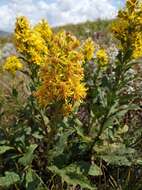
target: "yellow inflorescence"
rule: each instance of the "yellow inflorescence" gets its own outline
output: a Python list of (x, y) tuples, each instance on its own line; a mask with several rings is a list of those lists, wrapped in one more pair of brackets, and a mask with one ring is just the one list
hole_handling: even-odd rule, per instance
[(26, 17), (19, 17), (17, 20), (16, 24), (15, 33), (15, 41), (16, 47), (19, 53), (21, 53), (27, 59), (28, 63), (40, 65), (44, 64), (46, 58), (47, 52), (48, 54), (48, 49), (44, 40), (42, 37), (42, 34), (36, 30), (35, 30), (31, 28), (29, 23)]
[(123, 51), (124, 52), (130, 50), (131, 50), (131, 58), (138, 58), (142, 56), (142, 18), (142, 5), (141, 1), (135, 0), (127, 0), (126, 2), (126, 6), (123, 10), (119, 11), (119, 13), (117, 19), (112, 28), (112, 30), (115, 36), (119, 41), (120, 42), (119, 46)]
[(48, 51), (49, 55), (47, 58), (47, 62), (44, 67), (41, 68), (40, 74), (39, 74), (42, 81), (42, 85), (39, 88), (35, 94), (40, 104), (45, 107), (51, 104), (53, 104), (57, 102), (61, 104), (61, 109), (60, 111), (64, 112), (64, 114), (71, 112), (74, 108), (76, 102), (80, 102), (86, 95), (86, 91), (85, 84), (82, 82), (84, 78), (83, 68), (82, 67), (82, 63), (84, 60), (84, 56), (80, 50), (79, 47), (80, 42), (73, 36), (69, 33), (67, 33), (63, 31), (60, 32), (54, 35), (54, 36), (51, 42), (50, 43), (50, 47)]
[[(39, 67), (33, 67), (34, 68), (38, 68), (39, 73), (38, 75), (40, 84), (35, 93), (34, 94), (38, 101), (41, 106), (46, 107), (54, 104), (58, 105), (60, 112), (65, 114), (69, 113), (85, 98), (86, 94), (86, 89), (84, 81), (84, 75), (83, 64), (85, 60), (89, 60), (93, 57), (94, 53), (94, 45), (93, 40), (89, 39), (81, 46), (79, 40), (69, 32), (61, 31), (57, 33), (54, 33), (46, 21), (42, 21), (34, 27), (31, 27), (26, 17), (19, 17), (16, 22), (15, 35), (15, 44), (18, 52), (21, 58), (30, 65), (30, 69), (32, 68), (33, 64), (39, 65)], [(13, 68), (9, 58), (8, 62), (5, 66), (8, 71), (8, 66), (14, 70), (22, 67), (18, 61), (14, 63), (18, 65)]]
[(134, 49), (133, 54), (133, 58), (138, 59), (136, 58), (141, 58), (142, 56), (142, 33), (138, 33), (136, 37), (134, 45), (133, 44)]
[(102, 48), (100, 49), (96, 52), (96, 56), (99, 62), (102, 66), (108, 64), (109, 59), (108, 56), (108, 55), (105, 49)]
[(95, 48), (94, 43), (91, 39), (92, 38), (88, 38), (84, 43), (83, 45), (83, 49), (82, 49), (85, 59), (88, 61), (92, 59), (94, 55)]
[(51, 40), (52, 36), (52, 31), (49, 25), (46, 20), (43, 20), (37, 24), (34, 28), (35, 31), (39, 32), (42, 38), (47, 42), (49, 42)]
[(4, 69), (5, 70), (11, 72), (13, 74), (15, 74), (17, 70), (21, 70), (23, 67), (23, 65), (22, 64), (16, 56), (10, 56), (12, 57), (8, 57), (3, 67)]

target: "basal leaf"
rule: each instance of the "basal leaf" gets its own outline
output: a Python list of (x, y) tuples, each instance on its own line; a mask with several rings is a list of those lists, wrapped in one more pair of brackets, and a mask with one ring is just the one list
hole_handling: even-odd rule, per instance
[(126, 156), (112, 155), (103, 155), (100, 157), (108, 163), (108, 164), (122, 166), (131, 166), (132, 163), (128, 160)]
[(79, 169), (76, 164), (72, 164), (64, 168), (60, 169), (54, 165), (52, 166), (50, 166), (47, 168), (55, 174), (59, 175), (62, 179), (62, 181), (64, 181), (71, 185), (78, 186), (76, 185), (80, 185), (82, 188), (86, 188), (90, 190), (96, 190), (96, 188), (93, 184), (92, 186), (91, 184), (87, 177), (81, 173), (80, 173)]

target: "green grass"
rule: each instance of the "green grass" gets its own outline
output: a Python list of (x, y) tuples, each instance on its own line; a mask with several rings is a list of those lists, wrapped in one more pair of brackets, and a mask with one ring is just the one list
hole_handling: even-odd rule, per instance
[(55, 31), (60, 31), (58, 30), (65, 29), (67, 31), (72, 33), (76, 36), (82, 39), (85, 39), (86, 38), (94, 35), (94, 32), (98, 32), (98, 31), (100, 32), (107, 33), (109, 32), (109, 28), (110, 24), (114, 21), (112, 20), (97, 20), (95, 21), (88, 21), (83, 23), (75, 24), (68, 24), (63, 26), (57, 27), (54, 28)]

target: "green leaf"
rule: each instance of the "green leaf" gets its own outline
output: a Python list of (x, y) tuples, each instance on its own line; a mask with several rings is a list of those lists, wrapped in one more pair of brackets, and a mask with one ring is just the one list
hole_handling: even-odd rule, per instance
[(75, 131), (72, 129), (69, 129), (62, 131), (58, 140), (56, 144), (55, 142), (55, 146), (48, 152), (48, 158), (50, 161), (54, 158), (62, 154), (64, 150), (67, 145), (67, 142), (66, 144), (68, 137)]
[(92, 164), (90, 167), (88, 174), (92, 176), (98, 176), (102, 175), (102, 170), (101, 172), (100, 166), (99, 168), (96, 164)]
[(83, 125), (81, 121), (77, 118), (76, 117), (75, 122), (77, 125), (78, 126), (82, 127), (81, 126)]
[(4, 154), (6, 151), (13, 149), (14, 148), (9, 146), (3, 145), (1, 146), (0, 147), (0, 154)]
[(0, 177), (0, 187), (9, 187), (14, 184), (15, 184), (20, 181), (20, 179), (19, 175), (14, 172), (5, 172), (5, 176), (4, 177)]
[(30, 165), (34, 157), (34, 153), (33, 155), (35, 148), (36, 150), (37, 146), (36, 144), (34, 144), (30, 145), (27, 149), (27, 151), (28, 152), (24, 153), (23, 157), (22, 157), (17, 161), (24, 166)]
[(26, 188), (27, 190), (31, 190), (32, 188), (35, 189), (35, 182), (34, 184), (34, 188), (33, 185), (33, 180), (34, 182), (32, 170), (33, 169), (29, 168), (26, 174), (25, 181), (26, 179)]
[(115, 100), (115, 102), (111, 107), (108, 114), (108, 118), (111, 114), (112, 115), (118, 111), (118, 105), (119, 107), (118, 100)]
[(124, 156), (120, 156), (110, 155), (105, 155), (100, 157), (108, 163), (108, 164), (122, 166), (131, 166), (132, 163)]
[(14, 88), (13, 87), (12, 92), (13, 97), (17, 98), (18, 96), (18, 91)]
[(97, 164), (92, 164), (88, 162), (83, 161), (77, 162), (76, 162), (72, 164), (71, 163), (68, 167), (70, 172), (72, 168), (73, 171), (71, 172), (77, 172), (79, 174), (88, 175), (86, 176), (90, 175), (94, 176), (98, 176), (102, 175), (102, 173), (101, 168), (96, 165)]
[(59, 175), (62, 179), (62, 181), (64, 181), (71, 185), (78, 186), (76, 185), (80, 185), (82, 188), (86, 188), (92, 190), (96, 190), (96, 188), (93, 184), (92, 186), (91, 184), (87, 177), (80, 172), (80, 168), (78, 168), (76, 164), (72, 164), (68, 166), (61, 169), (60, 169), (54, 165), (52, 166), (50, 166), (47, 168), (55, 174)]
[(33, 132), (32, 135), (34, 138), (39, 139), (43, 139), (43, 135), (41, 134), (37, 131), (35, 132)]
[(121, 166), (130, 166), (132, 163), (135, 152), (136, 151), (132, 148), (129, 148), (124, 145), (125, 144), (117, 143), (111, 143), (113, 144), (108, 144), (96, 147), (95, 148), (95, 149), (99, 156), (100, 157), (109, 164)]
[(135, 162), (136, 164), (142, 166), (142, 159), (137, 159)]
[[(104, 128), (106, 128), (110, 126), (112, 126), (117, 123), (119, 123), (119, 119), (120, 121), (125, 115), (128, 111), (133, 110), (137, 110), (141, 108), (135, 104), (133, 104), (125, 105), (121, 106), (117, 105), (117, 101), (111, 108), (109, 114), (108, 113), (108, 118), (106, 120), (104, 124)], [(116, 107), (118, 106), (118, 108)]]
[(131, 166), (132, 162), (128, 160), (126, 156), (121, 156), (117, 155), (119, 156), (115, 155), (103, 155), (100, 157), (108, 163), (108, 164), (120, 166)]
[(25, 183), (26, 189), (27, 190), (42, 190), (40, 189), (44, 190), (48, 190), (47, 189), (43, 183), (42, 179), (35, 173), (35, 171), (30, 168), (27, 170), (27, 171), (25, 179), (26, 185)]
[(106, 98), (104, 90), (100, 88), (98, 88), (99, 95), (100, 101), (103, 107), (106, 108), (107, 106), (107, 98)]
[(84, 132), (82, 127), (78, 126), (75, 127), (77, 133), (82, 139), (84, 142), (91, 142), (91, 138), (87, 136), (84, 135)]
[(46, 115), (41, 112), (42, 117), (44, 121), (45, 125), (49, 127), (48, 125), (49, 123), (49, 118), (45, 116)]

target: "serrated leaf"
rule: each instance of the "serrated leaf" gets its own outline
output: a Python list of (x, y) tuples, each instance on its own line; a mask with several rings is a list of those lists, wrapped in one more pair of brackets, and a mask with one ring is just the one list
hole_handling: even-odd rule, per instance
[(5, 172), (5, 176), (4, 177), (0, 177), (0, 187), (9, 187), (14, 184), (15, 184), (20, 181), (20, 179), (19, 175), (14, 172)]
[(30, 145), (27, 149), (27, 151), (28, 152), (24, 153), (23, 157), (22, 157), (17, 161), (24, 166), (26, 166), (30, 164), (31, 164), (32, 161), (34, 157), (34, 153), (33, 155), (35, 148), (36, 150), (37, 146), (38, 145), (34, 144)]

